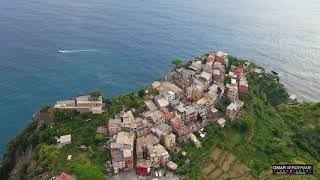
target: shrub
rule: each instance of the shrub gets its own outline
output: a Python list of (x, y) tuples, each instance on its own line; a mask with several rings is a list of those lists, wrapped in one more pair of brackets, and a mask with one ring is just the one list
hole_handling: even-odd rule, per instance
[(105, 140), (105, 137), (101, 134), (96, 134), (95, 137), (95, 141), (97, 142), (101, 142)]
[(177, 67), (178, 67), (182, 64), (182, 60), (178, 59), (180, 58), (176, 58), (172, 60), (171, 63), (172, 64), (176, 66)]
[(96, 90), (91, 92), (88, 94), (92, 97), (97, 97), (102, 96), (102, 93), (98, 90)]

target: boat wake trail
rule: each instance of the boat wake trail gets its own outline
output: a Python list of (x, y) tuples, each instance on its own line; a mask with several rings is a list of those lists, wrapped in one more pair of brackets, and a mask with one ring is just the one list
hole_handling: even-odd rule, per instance
[(83, 49), (81, 50), (60, 50), (57, 52), (62, 53), (71, 53), (86, 52), (93, 52), (100, 51), (100, 49)]

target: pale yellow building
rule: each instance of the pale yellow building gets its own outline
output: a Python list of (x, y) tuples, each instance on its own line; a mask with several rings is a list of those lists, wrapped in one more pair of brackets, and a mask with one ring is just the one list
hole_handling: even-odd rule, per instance
[(164, 139), (164, 144), (167, 149), (171, 149), (175, 146), (176, 142), (176, 136), (172, 133), (170, 134), (165, 136)]

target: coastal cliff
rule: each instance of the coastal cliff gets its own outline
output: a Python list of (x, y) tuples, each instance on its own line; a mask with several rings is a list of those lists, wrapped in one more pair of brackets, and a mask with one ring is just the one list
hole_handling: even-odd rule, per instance
[[(247, 79), (250, 87), (247, 94), (240, 95), (239, 99), (245, 102), (244, 108), (240, 115), (222, 129), (215, 123), (211, 123), (205, 127), (206, 138), (199, 138), (203, 146), (198, 150), (192, 143), (178, 144), (187, 155), (170, 151), (171, 159), (179, 165), (176, 173), (183, 176), (187, 179), (199, 179), (203, 177), (221, 178), (242, 177), (250, 179), (267, 178), (272, 177), (271, 165), (276, 163), (313, 164), (315, 174), (309, 179), (318, 179), (320, 166), (320, 103), (301, 103), (294, 105), (287, 105), (288, 94), (285, 88), (277, 76), (250, 62), (250, 67), (247, 71)], [(9, 142), (1, 163), (0, 172), (0, 179), (47, 179), (63, 172), (73, 173), (78, 179), (104, 179), (112, 174), (110, 165), (111, 155), (107, 145), (109, 139), (97, 132), (97, 127), (106, 126), (109, 119), (124, 110), (135, 109), (134, 113), (139, 115), (145, 108), (144, 101), (148, 99), (150, 95), (157, 95), (156, 91), (149, 86), (136, 93), (130, 93), (109, 99), (104, 99), (106, 110), (101, 114), (81, 113), (74, 111), (62, 111), (47, 107), (42, 108), (35, 116), (32, 121), (22, 132)], [(72, 143), (62, 148), (56, 148), (57, 138), (66, 134), (72, 134)], [(248, 62), (229, 56), (230, 64), (236, 66), (243, 65)], [(216, 106), (219, 111), (224, 112), (227, 104), (223, 101), (219, 101)], [(208, 55), (203, 55), (203, 62), (207, 61)], [(68, 160), (68, 155), (72, 155), (72, 160)], [(261, 68), (261, 72), (253, 71)], [(176, 63), (177, 66), (187, 66)]]

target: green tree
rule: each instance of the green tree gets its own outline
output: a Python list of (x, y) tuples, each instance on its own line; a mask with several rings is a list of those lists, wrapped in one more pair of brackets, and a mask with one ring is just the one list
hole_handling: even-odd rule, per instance
[(55, 166), (55, 162), (57, 159), (59, 155), (59, 151), (57, 147), (55, 145), (51, 145), (43, 144), (43, 146), (42, 144), (38, 153), (40, 163), (42, 167), (50, 169)]
[(231, 78), (229, 77), (225, 77), (224, 82), (225, 86), (227, 84), (231, 84)]
[(102, 96), (102, 93), (98, 90), (96, 90), (89, 93), (89, 95), (93, 97), (97, 97)]
[(48, 112), (51, 107), (50, 105), (45, 105), (41, 107), (40, 112)]
[(105, 137), (101, 134), (96, 134), (95, 137), (95, 141), (97, 142), (101, 142), (105, 140)]
[(145, 94), (145, 90), (143, 89), (139, 90), (138, 93), (139, 97), (143, 97)]
[(176, 58), (172, 60), (171, 63), (172, 64), (176, 66), (177, 67), (178, 67), (182, 64), (182, 60), (178, 59), (180, 58)]

